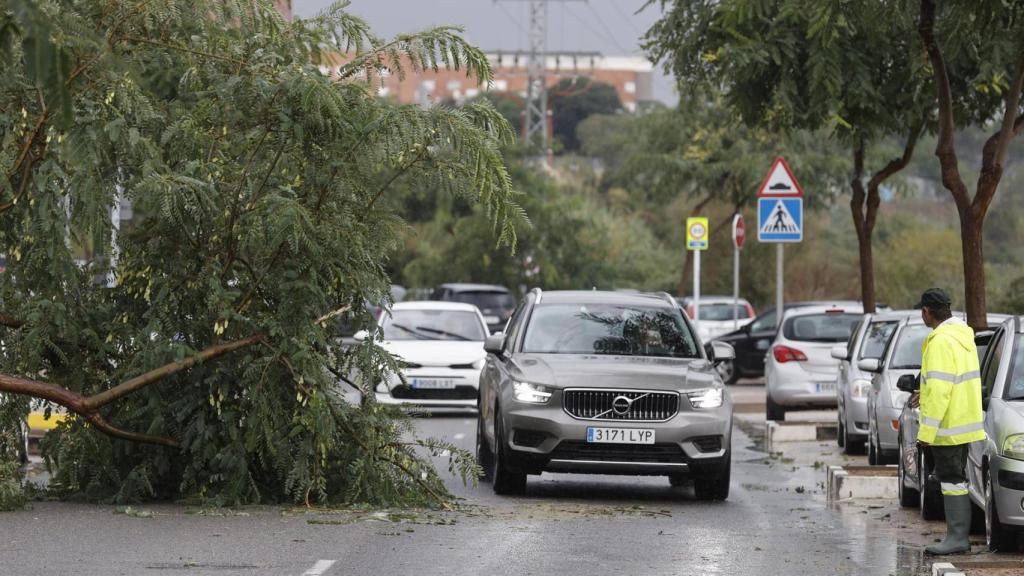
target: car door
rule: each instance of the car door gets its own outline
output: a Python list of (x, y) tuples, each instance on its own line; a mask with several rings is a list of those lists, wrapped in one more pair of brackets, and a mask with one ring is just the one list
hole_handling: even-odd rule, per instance
[[(994, 433), (994, 424), (990, 421), (987, 411), (990, 399), (996, 383), (1003, 353), (1004, 331), (1001, 327), (994, 333), (979, 333), (976, 337), (975, 342), (979, 349), (987, 348), (981, 366), (982, 392), (983, 404), (986, 408), (985, 421), (986, 434), (991, 438)], [(968, 476), (971, 495), (980, 506), (984, 504), (984, 484), (982, 472), (986, 440), (973, 442), (969, 445), (968, 460)]]
[(744, 328), (746, 336), (733, 344), (736, 351), (736, 362), (742, 373), (764, 373), (765, 357), (770, 346), (776, 335), (777, 329), (777, 312), (773, 309), (763, 314)]
[(512, 357), (516, 340), (521, 332), (524, 319), (534, 296), (528, 295), (521, 302), (510, 318), (505, 335), (505, 343), (502, 355), (488, 354), (481, 380), (479, 409), (485, 425), (485, 430), (493, 444), (494, 416), (494, 408), (503, 383), (509, 379), (509, 363)]

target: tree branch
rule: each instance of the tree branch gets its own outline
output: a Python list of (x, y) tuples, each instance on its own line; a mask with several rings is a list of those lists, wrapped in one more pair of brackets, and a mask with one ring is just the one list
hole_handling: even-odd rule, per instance
[(351, 305), (346, 305), (342, 307), (323, 315), (316, 320), (314, 324), (322, 324), (342, 314), (343, 314), (351, 309)]
[(21, 327), (26, 323), (19, 319), (0, 313), (0, 326), (4, 326), (10, 328), (16, 329)]
[(383, 194), (399, 177), (403, 175), (417, 163), (423, 159), (424, 152), (420, 152), (416, 157), (405, 166), (400, 169), (376, 192), (365, 210), (367, 212), (372, 209), (376, 202)]
[(197, 354), (186, 358), (179, 362), (172, 362), (126, 381), (112, 388), (88, 398), (85, 405), (87, 409), (95, 410), (124, 396), (164, 378), (201, 363), (262, 341), (266, 337), (262, 334), (257, 334), (241, 339), (208, 347)]

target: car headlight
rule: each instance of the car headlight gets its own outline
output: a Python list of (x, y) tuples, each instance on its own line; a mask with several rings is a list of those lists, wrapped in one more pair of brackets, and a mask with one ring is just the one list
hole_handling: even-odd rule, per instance
[(476, 370), (480, 370), (484, 367), (486, 359), (485, 358), (481, 358), (471, 364), (472, 368)]
[(547, 403), (550, 399), (551, 393), (547, 387), (540, 385), (523, 382), (513, 381), (513, 388), (514, 398), (519, 402), (542, 404)]
[(712, 388), (685, 393), (692, 406), (699, 409), (706, 408), (713, 408), (720, 407), (723, 403), (724, 396), (721, 388)]
[(1018, 460), (1024, 460), (1024, 434), (1016, 434), (1008, 436), (1004, 441), (1002, 448), (1003, 455), (1006, 457)]
[(854, 379), (851, 384), (851, 398), (867, 398), (871, 387), (871, 381), (863, 379)]

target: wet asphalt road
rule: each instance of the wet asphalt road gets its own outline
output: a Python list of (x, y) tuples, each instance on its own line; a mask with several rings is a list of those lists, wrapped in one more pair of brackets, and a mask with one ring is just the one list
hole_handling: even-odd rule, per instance
[[(559, 574), (565, 576), (605, 574), (683, 575), (688, 574), (920, 574), (925, 569), (919, 549), (930, 537), (911, 512), (898, 510), (893, 503), (830, 509), (824, 503), (822, 461), (841, 461), (833, 443), (796, 445), (784, 455), (767, 455), (757, 444), (764, 416), (742, 415), (734, 434), (732, 495), (726, 503), (696, 502), (690, 488), (671, 488), (665, 478), (549, 475), (531, 477), (526, 497), (497, 497), (486, 484), (467, 488), (453, 479), (450, 487), (463, 501), (463, 510), (454, 513), (418, 512), (315, 513), (270, 507), (208, 513), (173, 505), (143, 505), (131, 514), (118, 513), (115, 507), (60, 503), (35, 503), (29, 511), (0, 514), (0, 576), (45, 575), (212, 575), (336, 576), (344, 574), (451, 575), (464, 574)], [(475, 415), (450, 412), (417, 421), (422, 435), (446, 438), (467, 449), (474, 447)]]

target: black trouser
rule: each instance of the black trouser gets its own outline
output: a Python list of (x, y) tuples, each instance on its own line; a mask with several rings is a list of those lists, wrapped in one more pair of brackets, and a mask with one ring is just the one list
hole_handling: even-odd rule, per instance
[(930, 446), (934, 467), (934, 473), (940, 483), (943, 496), (959, 496), (968, 494), (968, 484), (966, 470), (969, 444), (950, 446)]

